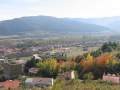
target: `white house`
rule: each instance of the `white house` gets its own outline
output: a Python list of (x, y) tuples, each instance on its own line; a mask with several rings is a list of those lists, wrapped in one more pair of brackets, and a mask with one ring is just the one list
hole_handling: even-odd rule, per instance
[(109, 74), (106, 75), (104, 74), (102, 79), (105, 81), (111, 81), (111, 82), (116, 84), (120, 84), (120, 76), (116, 76), (114, 73), (113, 75)]
[(35, 86), (40, 87), (44, 87), (53, 86), (53, 78), (42, 78), (37, 77), (33, 78), (27, 78), (25, 81), (26, 86), (29, 87), (34, 87)]
[(41, 56), (40, 58), (38, 54), (34, 54), (33, 56), (35, 59), (36, 60), (42, 60)]
[(58, 78), (63, 79), (70, 80), (71, 79), (75, 79), (75, 73), (73, 69), (72, 71), (68, 71), (58, 75)]

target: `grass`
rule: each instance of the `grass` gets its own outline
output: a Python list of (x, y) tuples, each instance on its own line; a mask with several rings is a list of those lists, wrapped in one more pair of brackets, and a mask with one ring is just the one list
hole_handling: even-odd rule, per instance
[(22, 57), (19, 59), (24, 60), (30, 60), (31, 58), (31, 56), (27, 57)]
[[(86, 53), (89, 51), (83, 51), (83, 48), (81, 47), (70, 47), (70, 52), (67, 53), (67, 56), (70, 57), (75, 57), (79, 55), (83, 55), (81, 54)], [(89, 47), (88, 50), (91, 51), (97, 50), (99, 47)]]
[(75, 57), (81, 54), (82, 50), (82, 48), (80, 47), (70, 47), (70, 52), (67, 53), (67, 56), (70, 57)]
[(71, 80), (69, 81), (64, 81), (63, 83), (63, 81), (56, 83), (55, 84), (51, 90), (119, 90), (120, 89), (120, 85), (113, 85), (110, 83), (105, 82), (101, 81), (97, 80), (99, 81), (94, 81), (82, 82), (79, 80)]
[[(50, 88), (44, 89), (39, 88), (35, 87), (31, 89), (13, 89), (16, 90), (120, 90), (120, 85), (116, 85), (109, 82), (105, 82), (100, 80), (92, 81), (88, 81), (82, 82), (79, 80), (71, 80), (67, 81), (63, 80), (57, 80), (54, 84), (54, 86)], [(1, 90), (7, 90), (5, 89), (0, 89)]]

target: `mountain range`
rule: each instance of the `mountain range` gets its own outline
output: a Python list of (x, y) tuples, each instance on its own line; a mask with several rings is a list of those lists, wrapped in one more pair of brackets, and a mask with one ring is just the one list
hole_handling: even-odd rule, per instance
[(25, 17), (17, 18), (10, 20), (0, 21), (0, 36), (18, 35), (30, 35), (47, 36), (51, 36), (68, 35), (88, 35), (86, 34), (91, 35), (89, 34), (96, 35), (109, 35), (113, 34), (113, 30), (115, 34), (119, 32), (120, 24), (120, 17), (116, 17), (102, 18), (92, 18), (88, 19), (78, 18), (59, 18), (48, 16), (31, 16), (29, 17)]
[(78, 18), (72, 19), (74, 20), (81, 21), (81, 22), (94, 24), (102, 26), (107, 27), (113, 31), (118, 33), (119, 32), (120, 34), (120, 16), (115, 16), (117, 17), (111, 17), (97, 18), (90, 18), (86, 19)]

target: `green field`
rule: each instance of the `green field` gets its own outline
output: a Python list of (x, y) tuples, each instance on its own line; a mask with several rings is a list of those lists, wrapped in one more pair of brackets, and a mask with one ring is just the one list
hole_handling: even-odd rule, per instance
[(70, 57), (75, 57), (79, 55), (81, 55), (85, 53), (93, 51), (98, 49), (100, 47), (90, 47), (89, 46), (88, 51), (83, 51), (82, 47), (70, 47), (70, 52), (67, 53), (67, 56)]

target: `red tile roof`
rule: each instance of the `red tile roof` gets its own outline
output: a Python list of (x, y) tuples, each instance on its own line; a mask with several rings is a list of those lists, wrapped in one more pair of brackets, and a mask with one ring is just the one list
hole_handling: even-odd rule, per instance
[(19, 87), (20, 83), (20, 82), (21, 81), (17, 80), (12, 81), (14, 80), (8, 80), (4, 82), (3, 83), (3, 87), (7, 89), (15, 89)]

